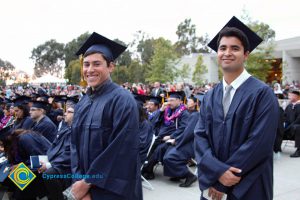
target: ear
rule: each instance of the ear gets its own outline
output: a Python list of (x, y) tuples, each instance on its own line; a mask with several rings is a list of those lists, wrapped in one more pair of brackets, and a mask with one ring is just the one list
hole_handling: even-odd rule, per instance
[(248, 51), (247, 50), (244, 54), (244, 60), (246, 61), (248, 59), (250, 52)]
[(115, 67), (115, 63), (114, 62), (110, 62), (108, 68), (110, 73), (112, 73), (114, 71)]

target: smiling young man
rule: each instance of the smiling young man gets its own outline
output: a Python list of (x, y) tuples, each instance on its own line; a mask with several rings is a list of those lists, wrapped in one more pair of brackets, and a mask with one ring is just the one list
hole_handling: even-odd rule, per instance
[(245, 63), (250, 53), (262, 40), (251, 30), (236, 18), (234, 16), (208, 45), (217, 52), (218, 62), (222, 69), (223, 73), (223, 81), (205, 95), (200, 111), (200, 115), (198, 123), (195, 129), (195, 152), (198, 168), (198, 172), (199, 186), (202, 193), (201, 199), (205, 199), (206, 194), (213, 199), (219, 200), (226, 194), (228, 200), (235, 200), (239, 199), (248, 200), (269, 200), (273, 199), (273, 144), (275, 139), (278, 120), (279, 116), (278, 103), (272, 90), (264, 83), (251, 76), (245, 69)]
[(78, 51), (76, 55), (83, 55), (83, 76), (88, 85), (87, 93), (81, 99), (76, 106), (73, 121), (71, 139), (71, 165), (73, 174), (77, 175), (86, 176), (86, 179), (74, 178), (71, 191), (76, 199), (92, 199), (123, 200), (142, 199), (139, 153), (139, 137), (138, 130), (139, 126), (137, 105), (131, 94), (127, 91), (111, 81), (110, 76), (115, 67), (114, 60), (127, 48), (96, 33), (93, 33)]

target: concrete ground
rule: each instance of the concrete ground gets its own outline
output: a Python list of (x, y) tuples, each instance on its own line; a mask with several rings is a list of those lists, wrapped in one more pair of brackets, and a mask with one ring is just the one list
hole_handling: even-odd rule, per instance
[[(295, 152), (294, 143), (285, 141), (283, 143), (283, 151), (280, 156), (274, 160), (274, 200), (300, 200), (300, 158), (290, 158), (289, 155)], [(168, 178), (163, 176), (162, 166), (160, 164), (155, 171), (156, 179), (149, 181), (155, 189), (153, 190), (143, 188), (144, 200), (199, 200), (200, 196), (200, 191), (196, 182), (189, 188), (184, 188), (178, 187), (179, 183), (170, 182)], [(192, 170), (196, 170), (193, 167)]]

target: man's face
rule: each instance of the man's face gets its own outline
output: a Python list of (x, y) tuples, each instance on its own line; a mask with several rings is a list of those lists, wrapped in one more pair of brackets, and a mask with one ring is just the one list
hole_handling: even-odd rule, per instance
[(291, 102), (294, 103), (298, 101), (299, 97), (299, 96), (293, 93), (288, 93), (288, 97)]
[(170, 108), (173, 109), (177, 108), (180, 104), (181, 102), (181, 100), (177, 98), (169, 98), (168, 101)]
[(149, 101), (147, 104), (147, 108), (148, 112), (153, 112), (157, 110), (158, 109), (158, 105), (157, 107), (154, 102)]
[(218, 60), (219, 65), (221, 66), (224, 72), (235, 72), (240, 70), (244, 67), (244, 63), (248, 57), (249, 53), (249, 52), (244, 53), (244, 48), (241, 42), (238, 38), (234, 37), (222, 37), (220, 41), (217, 54)]
[(35, 120), (39, 118), (41, 115), (42, 117), (43, 111), (43, 110), (39, 108), (33, 107), (31, 107), (30, 110), (30, 115), (33, 120)]
[(160, 83), (159, 82), (155, 82), (154, 85), (155, 88), (160, 88)]
[(83, 61), (83, 74), (84, 78), (87, 82), (87, 84), (93, 88), (98, 86), (102, 83), (109, 78), (110, 74), (113, 70), (114, 66), (112, 62), (108, 66), (106, 61), (100, 53), (97, 53), (86, 56)]
[(64, 114), (64, 116), (65, 122), (69, 124), (70, 125), (72, 123), (74, 114), (74, 109), (70, 107), (69, 107)]

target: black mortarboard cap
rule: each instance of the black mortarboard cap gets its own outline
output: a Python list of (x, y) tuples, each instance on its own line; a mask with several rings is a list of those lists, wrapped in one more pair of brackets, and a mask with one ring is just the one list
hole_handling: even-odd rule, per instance
[(169, 92), (169, 98), (175, 98), (179, 99), (184, 100), (185, 96), (185, 95), (184, 91), (177, 91), (175, 92)]
[(78, 95), (73, 95), (75, 96), (71, 96), (67, 97), (67, 103), (69, 101), (73, 103), (74, 104), (78, 103), (80, 98), (80, 96)]
[(42, 101), (32, 101), (32, 103), (33, 103), (31, 107), (44, 109), (45, 110), (47, 111), (49, 107), (50, 104), (48, 102)]
[(20, 105), (24, 105), (31, 101), (31, 98), (27, 96), (19, 96), (19, 97), (13, 100), (14, 104), (14, 107), (16, 107)]
[[(249, 52), (252, 52), (263, 40), (254, 32), (247, 26), (237, 18), (234, 15), (221, 30), (222, 30), (226, 27), (234, 27), (240, 30), (247, 36), (249, 44)], [(218, 51), (218, 44), (219, 33), (209, 42), (208, 46), (216, 52)]]
[(292, 89), (294, 90), (289, 90), (289, 92), (294, 94), (300, 96), (300, 94), (299, 90), (298, 90)]
[(105, 37), (95, 32), (92, 33), (92, 34), (79, 49), (76, 54), (78, 56), (84, 54), (82, 55), (92, 52), (97, 52), (101, 53), (110, 61), (114, 61), (119, 55), (125, 51), (127, 47), (124, 46)]
[(149, 96), (149, 101), (152, 102), (157, 105), (161, 103), (162, 101), (162, 97), (158, 96)]
[(54, 100), (54, 102), (58, 102), (65, 103), (66, 102), (68, 97), (65, 95), (58, 95), (54, 96), (53, 102)]
[(205, 93), (201, 92), (199, 93), (198, 93), (194, 95), (193, 96), (198, 99), (200, 103), (202, 102), (204, 97)]
[(143, 106), (144, 103), (148, 100), (149, 100), (149, 97), (145, 95), (133, 94), (134, 98), (136, 101), (138, 105), (139, 106)]

